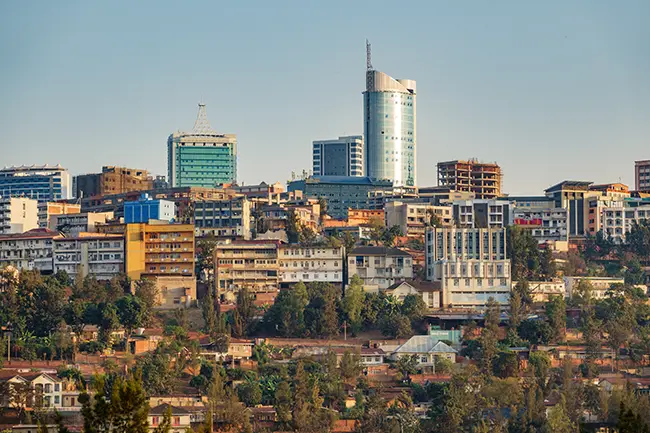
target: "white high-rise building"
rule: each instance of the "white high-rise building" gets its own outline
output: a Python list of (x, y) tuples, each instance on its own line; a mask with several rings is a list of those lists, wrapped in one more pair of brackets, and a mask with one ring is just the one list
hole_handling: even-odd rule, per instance
[(319, 140), (313, 142), (313, 176), (364, 176), (364, 153), (363, 136), (342, 136), (337, 139), (329, 140)]
[(449, 308), (461, 308), (482, 309), (491, 297), (501, 304), (508, 304), (511, 287), (511, 278), (510, 261), (507, 257), (506, 238), (506, 228), (429, 228), (425, 236), (426, 276), (428, 280), (440, 283), (442, 291), (442, 305)]

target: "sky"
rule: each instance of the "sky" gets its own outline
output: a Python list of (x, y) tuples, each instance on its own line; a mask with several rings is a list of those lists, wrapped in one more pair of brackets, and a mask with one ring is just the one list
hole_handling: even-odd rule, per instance
[(646, 0), (607, 1), (593, 0), (497, 1), (413, 1), (311, 0), (167, 1), (30, 1), (8, 0), (0, 1), (0, 165), (61, 164), (75, 174), (98, 172), (104, 164), (148, 169), (154, 174), (167, 174), (166, 140), (172, 131), (192, 129), (200, 100), (206, 103), (209, 121), (218, 132), (237, 134), (239, 183), (286, 182), (295, 173), (311, 168), (311, 141), (363, 133), (363, 92), (365, 84), (365, 38), (371, 40), (373, 67), (392, 76), (417, 80), (417, 173), (419, 186), (436, 185), (436, 162), (472, 158), (501, 164), (504, 175), (504, 192), (512, 194), (541, 194), (546, 187), (566, 179), (604, 183), (621, 181), (634, 187), (634, 160), (650, 159), (650, 2)]

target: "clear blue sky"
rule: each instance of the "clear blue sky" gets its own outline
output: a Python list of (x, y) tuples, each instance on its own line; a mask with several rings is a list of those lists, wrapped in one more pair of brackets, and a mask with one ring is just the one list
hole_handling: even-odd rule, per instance
[(363, 133), (362, 116), (366, 37), (372, 42), (374, 67), (398, 78), (410, 78), (418, 81), (418, 185), (434, 185), (437, 161), (472, 157), (500, 163), (505, 173), (505, 191), (514, 194), (535, 194), (564, 178), (633, 184), (633, 160), (650, 158), (650, 0), (603, 1), (593, 0), (497, 1), (333, 1), (282, 0), (268, 1), (7, 1), (0, 2), (0, 125), (2, 129), (0, 165), (60, 163), (76, 174), (99, 171), (102, 165), (127, 165), (166, 175), (166, 138), (174, 130), (192, 128), (200, 98), (205, 101), (212, 126), (219, 131), (239, 135), (239, 180), (247, 183), (286, 181), (292, 172), (311, 168), (311, 140)]

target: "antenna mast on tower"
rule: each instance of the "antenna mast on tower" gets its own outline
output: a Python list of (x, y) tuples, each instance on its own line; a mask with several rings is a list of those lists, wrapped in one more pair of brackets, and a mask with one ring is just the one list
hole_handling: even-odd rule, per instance
[(369, 71), (373, 70), (372, 64), (371, 61), (371, 45), (368, 40), (367, 38), (366, 40), (366, 55), (367, 71)]
[(371, 91), (374, 86), (374, 78), (373, 67), (371, 61), (371, 45), (366, 38), (366, 69), (367, 67), (366, 74), (366, 90)]

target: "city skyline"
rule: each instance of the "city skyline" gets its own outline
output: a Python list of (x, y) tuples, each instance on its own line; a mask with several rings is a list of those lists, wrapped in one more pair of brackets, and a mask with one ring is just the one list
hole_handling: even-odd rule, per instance
[[(239, 183), (286, 182), (292, 172), (311, 167), (311, 141), (321, 138), (363, 133), (363, 101), (364, 39), (372, 41), (375, 69), (419, 81), (418, 186), (436, 185), (436, 162), (475, 157), (483, 161), (497, 161), (504, 171), (504, 193), (516, 194), (536, 193), (564, 179), (634, 183), (634, 161), (648, 158), (646, 141), (650, 128), (650, 60), (642, 54), (650, 33), (643, 20), (650, 5), (640, 1), (617, 5), (582, 1), (572, 3), (548, 2), (542, 7), (506, 2), (499, 5), (433, 5), (422, 2), (408, 21), (382, 25), (393, 18), (390, 9), (338, 2), (308, 8), (290, 7), (298, 3), (235, 5), (225, 9), (206, 3), (200, 16), (175, 4), (166, 4), (154, 10), (143, 5), (131, 5), (126, 15), (117, 4), (63, 6), (3, 3), (0, 50), (10, 66), (0, 71), (0, 116), (3, 120), (6, 148), (13, 146), (1, 165), (61, 164), (75, 174), (98, 172), (103, 165), (134, 166), (160, 175), (166, 173), (166, 138), (171, 130), (184, 129), (199, 99), (210, 106), (214, 129), (238, 134)], [(311, 28), (335, 20), (348, 30), (342, 34), (311, 32)], [(172, 34), (164, 24), (172, 17), (187, 21), (186, 31)], [(209, 16), (223, 15), (218, 31), (210, 26)]]

